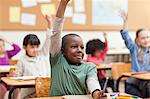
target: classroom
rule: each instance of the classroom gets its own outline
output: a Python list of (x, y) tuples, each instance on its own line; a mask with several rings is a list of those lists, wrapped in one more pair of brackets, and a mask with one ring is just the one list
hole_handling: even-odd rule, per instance
[(150, 31), (150, 0), (0, 0), (0, 13), (1, 11), (0, 20), (0, 99), (102, 99), (135, 99), (150, 98)]

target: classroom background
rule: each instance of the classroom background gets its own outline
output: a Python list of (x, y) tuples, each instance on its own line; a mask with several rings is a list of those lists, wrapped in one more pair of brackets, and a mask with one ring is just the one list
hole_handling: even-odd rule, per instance
[[(120, 30), (122, 27), (122, 23), (123, 23), (118, 13), (120, 9), (124, 10), (129, 13), (128, 14), (129, 19), (128, 26), (132, 39), (135, 38), (135, 31), (140, 27), (144, 27), (149, 28), (150, 26), (150, 20), (147, 18), (150, 17), (149, 11), (150, 7), (150, 1), (148, 0), (71, 0), (71, 1), (67, 8), (65, 15), (65, 22), (64, 29), (62, 35), (62, 36), (69, 33), (76, 33), (80, 35), (83, 39), (85, 45), (88, 40), (90, 40), (96, 38), (98, 38), (104, 41), (103, 35), (103, 31), (107, 33), (108, 44), (109, 48), (107, 55), (112, 62), (129, 62), (130, 60), (129, 52), (127, 48), (125, 46), (120, 34)], [(1, 11), (0, 20), (0, 35), (2, 35), (14, 42), (16, 42), (23, 49), (22, 45), (23, 39), (27, 34), (31, 33), (36, 34), (39, 38), (41, 42), (41, 47), (45, 40), (46, 27), (46, 23), (47, 24), (42, 15), (49, 14), (47, 15), (52, 15), (54, 21), (55, 12), (56, 12), (59, 0), (12, 0), (14, 1), (8, 0), (0, 0), (0, 13)], [(22, 54), (23, 56), (24, 50), (23, 50), (12, 59), (19, 59), (19, 58)], [(10, 46), (6, 44), (6, 48), (10, 49)], [(84, 58), (86, 59), (86, 54)]]

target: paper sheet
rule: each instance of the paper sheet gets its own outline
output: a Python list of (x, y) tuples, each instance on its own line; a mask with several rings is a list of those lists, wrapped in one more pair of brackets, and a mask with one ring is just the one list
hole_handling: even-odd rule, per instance
[(82, 13), (74, 13), (72, 21), (74, 24), (84, 24), (82, 25), (86, 24), (86, 15)]
[(21, 18), (21, 24), (26, 25), (28, 25), (35, 26), (36, 22), (36, 15), (28, 13), (22, 13)]
[(74, 6), (75, 12), (85, 12), (85, 0), (74, 0)]
[(22, 6), (25, 7), (32, 7), (37, 5), (37, 1), (35, 0), (21, 0), (22, 2)]
[(20, 21), (20, 7), (15, 7), (11, 6), (9, 9), (9, 21), (13, 23), (19, 23)]
[(54, 4), (42, 4), (41, 7), (41, 11), (43, 15), (47, 15), (46, 14), (50, 16), (51, 15), (55, 15), (56, 13), (56, 8)]

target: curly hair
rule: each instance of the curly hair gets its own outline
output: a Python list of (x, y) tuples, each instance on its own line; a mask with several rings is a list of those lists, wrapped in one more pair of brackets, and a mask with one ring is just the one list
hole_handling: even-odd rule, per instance
[(94, 56), (94, 52), (97, 50), (104, 50), (105, 46), (105, 43), (103, 42), (99, 39), (95, 39), (88, 41), (86, 45), (86, 54), (92, 54), (90, 55)]

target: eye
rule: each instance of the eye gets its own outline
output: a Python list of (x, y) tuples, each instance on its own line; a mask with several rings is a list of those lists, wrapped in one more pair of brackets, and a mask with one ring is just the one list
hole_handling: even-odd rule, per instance
[(77, 46), (71, 46), (71, 48), (77, 48)]
[(82, 51), (84, 48), (82, 45), (81, 47)]

